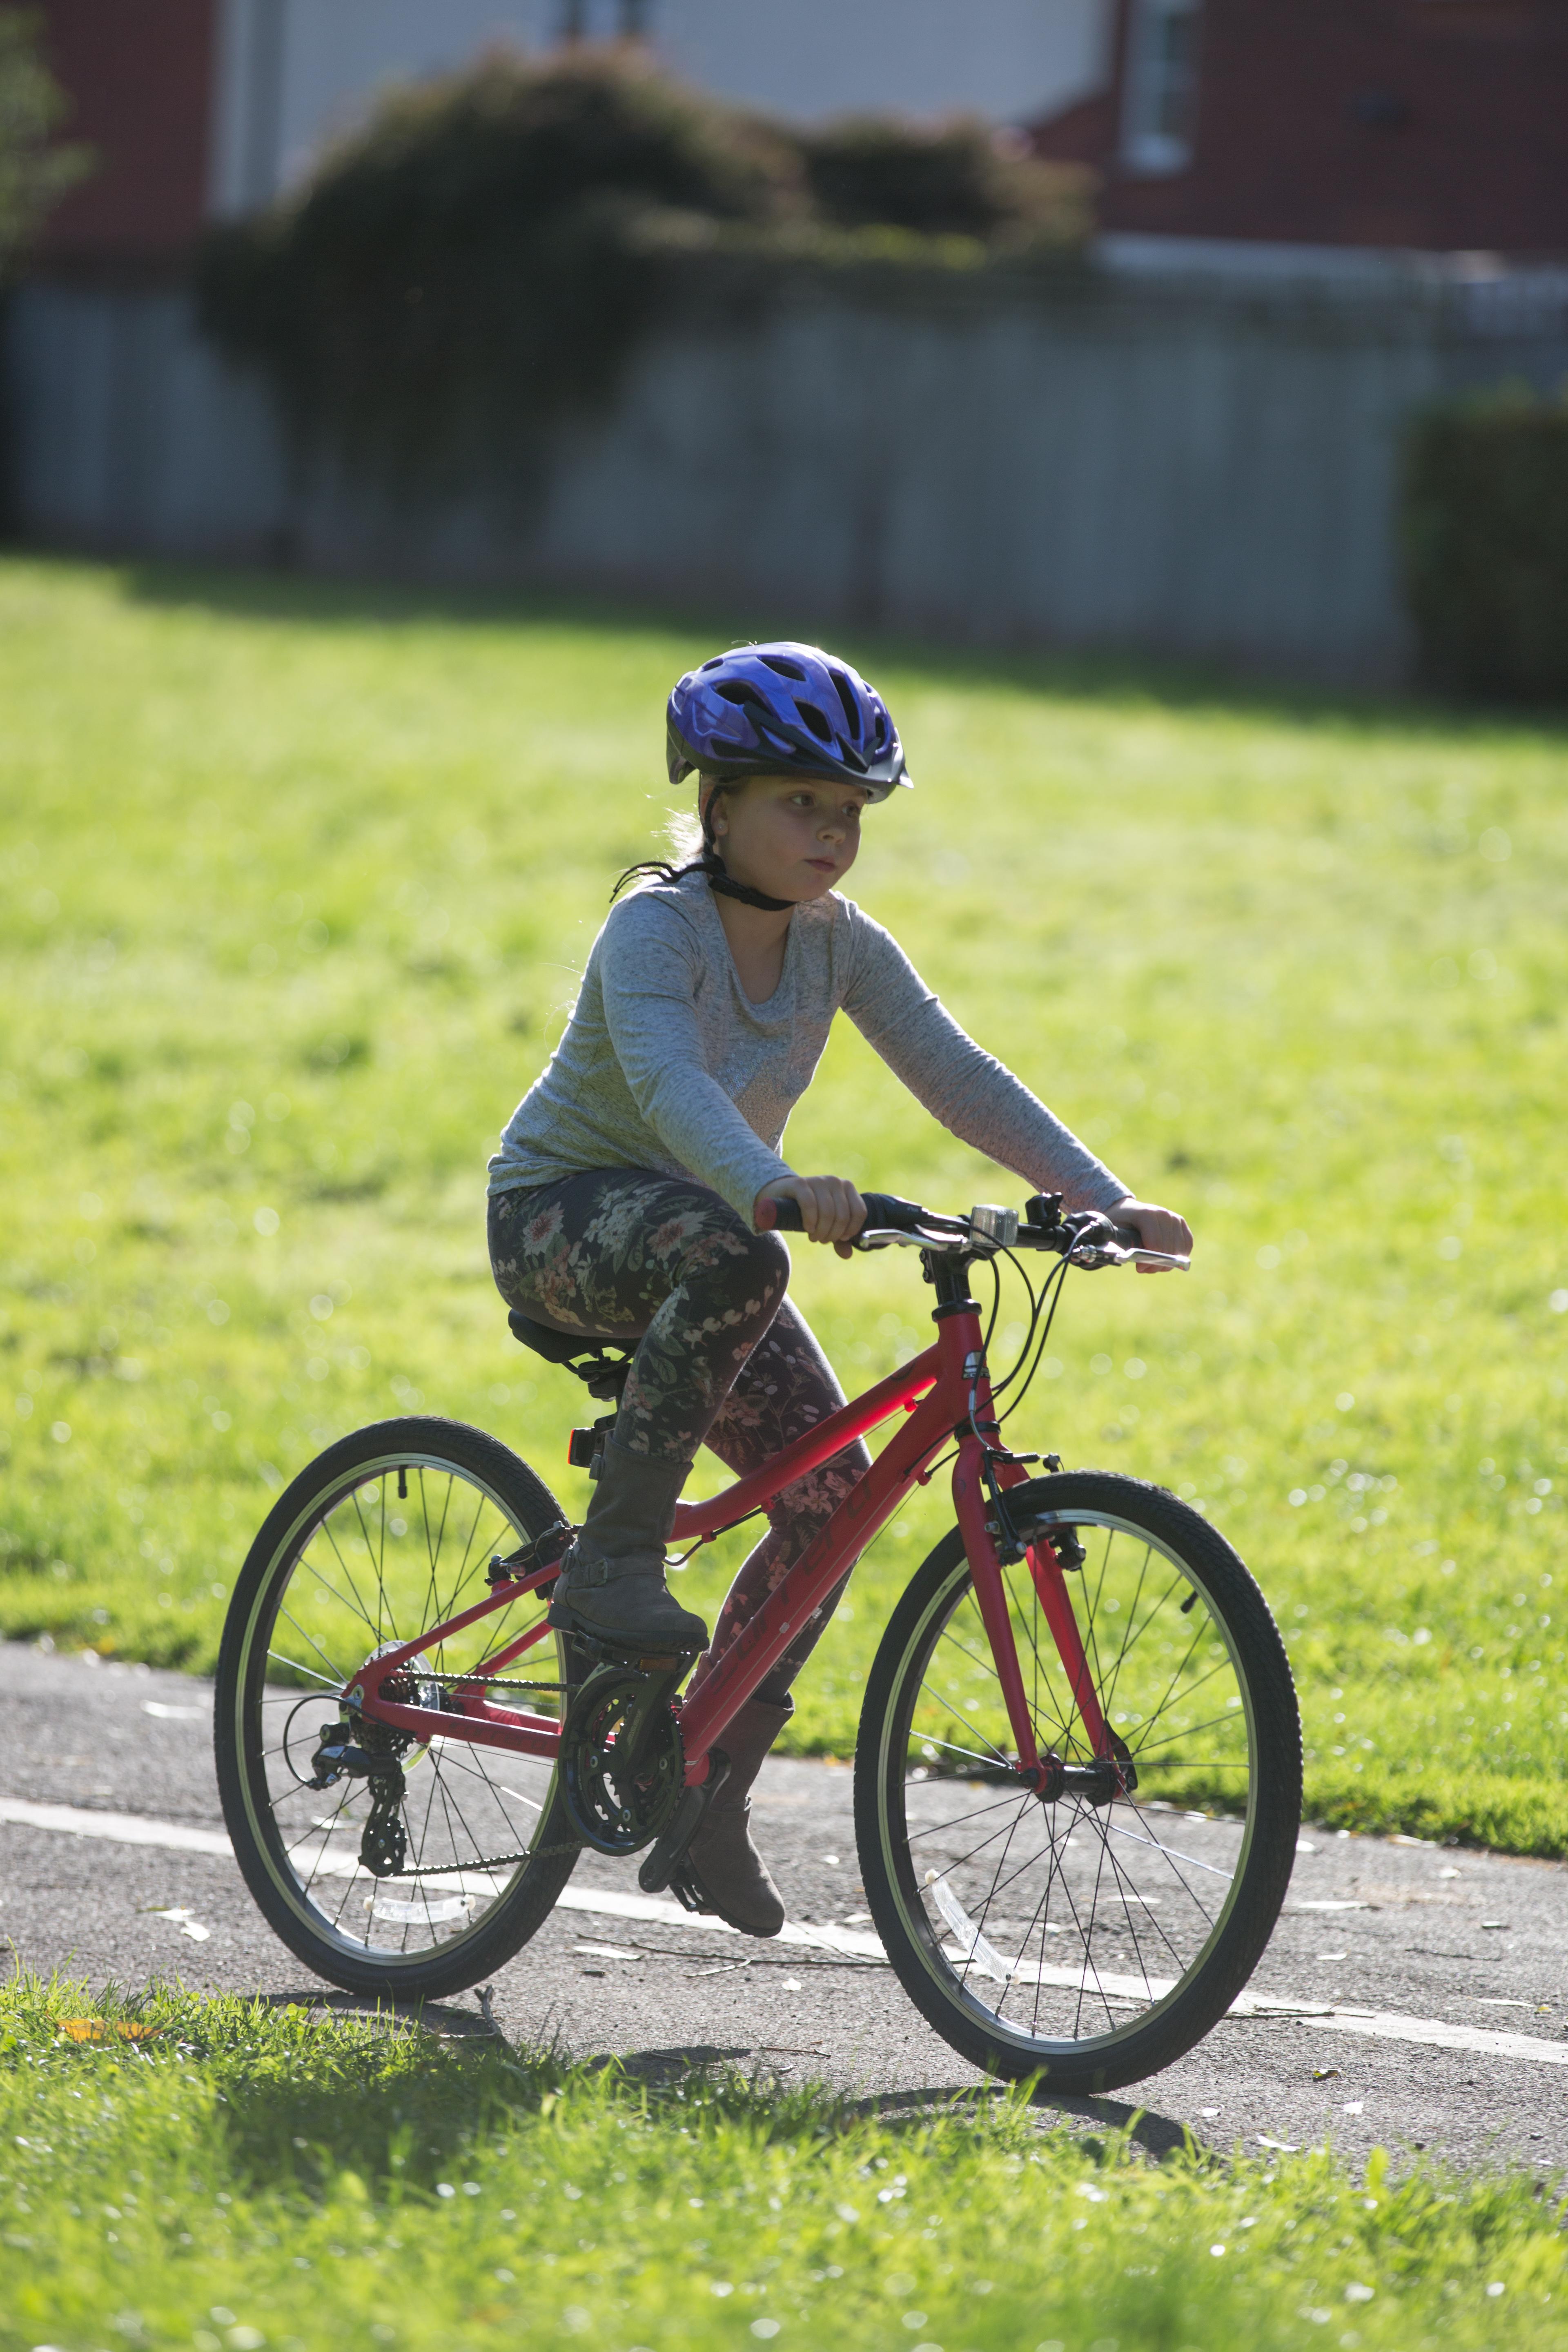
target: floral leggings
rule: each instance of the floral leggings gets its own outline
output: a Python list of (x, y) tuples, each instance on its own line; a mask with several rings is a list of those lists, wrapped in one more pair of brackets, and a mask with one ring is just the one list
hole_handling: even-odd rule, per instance
[[(695, 1181), (641, 1171), (601, 1170), (490, 1197), (488, 1236), (495, 1281), (507, 1304), (557, 1328), (637, 1343), (613, 1434), (622, 1447), (658, 1458), (689, 1462), (704, 1442), (737, 1476), (750, 1472), (841, 1405), (844, 1394), (805, 1319), (785, 1296), (791, 1260), (777, 1234), (757, 1234), (719, 1195)], [(714, 1630), (715, 1649), (751, 1619), (870, 1462), (858, 1440), (778, 1495), (768, 1507), (769, 1531), (742, 1565)], [(844, 1590), (841, 1584), (808, 1620), (756, 1695), (781, 1705)]]

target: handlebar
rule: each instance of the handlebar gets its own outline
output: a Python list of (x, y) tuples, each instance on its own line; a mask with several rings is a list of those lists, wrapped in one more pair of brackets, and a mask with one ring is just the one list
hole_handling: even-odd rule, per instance
[[(861, 1251), (896, 1245), (989, 1257), (1003, 1250), (1045, 1250), (1089, 1269), (1131, 1263), (1183, 1272), (1190, 1270), (1189, 1257), (1146, 1249), (1134, 1229), (1116, 1225), (1101, 1213), (1088, 1211), (1061, 1214), (1059, 1195), (1033, 1195), (1021, 1217), (1014, 1211), (981, 1204), (963, 1217), (938, 1213), (898, 1196), (869, 1192), (863, 1194), (867, 1220), (850, 1245)], [(800, 1203), (790, 1199), (767, 1199), (758, 1205), (759, 1230), (804, 1231)]]
[[(912, 1236), (924, 1225), (938, 1231), (946, 1226), (960, 1227), (963, 1220), (944, 1218), (899, 1196), (868, 1192), (861, 1196), (867, 1213), (861, 1236), (874, 1230)], [(759, 1206), (759, 1229), (798, 1232), (805, 1229), (800, 1203), (787, 1198), (764, 1200)]]

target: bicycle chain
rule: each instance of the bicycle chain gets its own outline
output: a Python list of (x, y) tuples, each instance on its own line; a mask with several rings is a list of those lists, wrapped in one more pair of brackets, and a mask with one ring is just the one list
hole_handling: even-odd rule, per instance
[[(529, 1851), (439, 1864), (403, 1866), (392, 1874), (401, 1880), (448, 1877), (455, 1872), (477, 1872), (494, 1871), (584, 1851), (582, 1841), (574, 1840)], [(561, 1684), (510, 1681), (501, 1677), (449, 1676), (437, 1679), (459, 1686), (482, 1683), (486, 1687), (563, 1693), (568, 1686)], [(372, 1823), (375, 1823), (376, 1808), (373, 1806)]]
[[(572, 1840), (525, 1852), (456, 1864), (406, 1867), (395, 1874), (402, 1879), (449, 1876), (455, 1871), (491, 1871), (584, 1851), (581, 1840)], [(442, 1682), (461, 1688), (480, 1685), (485, 1687), (565, 1695), (571, 1686), (560, 1683), (526, 1681), (477, 1675), (437, 1677)]]
[(521, 1863), (537, 1862), (568, 1853), (580, 1853), (584, 1849), (583, 1841), (574, 1840), (507, 1855), (464, 1862), (405, 1868), (395, 1874), (401, 1879), (416, 1879), (424, 1877), (448, 1877), (457, 1873), (497, 1870)]
[(455, 1688), (469, 1688), (477, 1686), (531, 1692), (563, 1694), (569, 1691), (570, 1685), (559, 1682), (530, 1681), (483, 1675), (477, 1674), (439, 1676), (434, 1678)]

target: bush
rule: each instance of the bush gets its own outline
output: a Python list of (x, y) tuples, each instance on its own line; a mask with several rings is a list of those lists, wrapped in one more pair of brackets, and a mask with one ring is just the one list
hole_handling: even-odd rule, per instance
[(1417, 634), (1422, 672), (1434, 684), (1450, 689), (1518, 699), (1568, 699), (1568, 399), (1552, 404), (1527, 392), (1510, 390), (1434, 406), (1417, 420), (1409, 436), (1405, 474), (1402, 532), (1405, 591)]
[(468, 74), (394, 94), (364, 130), (330, 153), (310, 184), (250, 221), (215, 232), (205, 247), (197, 285), (203, 324), (234, 356), (261, 363), (276, 382), (299, 441), (325, 440), (346, 462), (399, 478), (473, 471), (539, 425), (607, 399), (637, 338), (656, 317), (679, 257), (725, 241), (742, 244), (749, 271), (817, 249), (838, 260), (859, 250), (842, 232), (883, 223), (905, 232), (900, 254), (954, 233), (1003, 247), (1082, 242), (1081, 178), (1002, 153), (980, 125), (962, 123), (931, 134), (861, 121), (812, 140), (663, 79), (635, 48), (578, 48), (539, 64), (495, 54)]
[(39, 18), (35, 12), (0, 8), (0, 281), (5, 276), (53, 205), (93, 167), (89, 151), (80, 145), (52, 145), (52, 135), (69, 110), (68, 100), (43, 61), (39, 46)]
[(1006, 132), (997, 132), (979, 119), (963, 118), (926, 130), (884, 117), (845, 117), (803, 142), (810, 190), (823, 215), (844, 226), (896, 226), (926, 236), (967, 236), (986, 242), (1045, 241), (1071, 247), (1080, 244), (1089, 230), (1089, 176), (1072, 168), (1040, 163)]
[(541, 68), (493, 57), (468, 75), (393, 94), (363, 131), (330, 154), (310, 184), (250, 222), (216, 233), (205, 248), (198, 285), (204, 324), (235, 354), (260, 360), (274, 375), (297, 429), (323, 427), (343, 455), (406, 474), (503, 438), (517, 423), (578, 408), (608, 392), (626, 347), (645, 321), (653, 289), (631, 228), (648, 211), (674, 208), (732, 221), (766, 222), (799, 202), (800, 162), (789, 144), (744, 117), (701, 101), (619, 53), (574, 52)]

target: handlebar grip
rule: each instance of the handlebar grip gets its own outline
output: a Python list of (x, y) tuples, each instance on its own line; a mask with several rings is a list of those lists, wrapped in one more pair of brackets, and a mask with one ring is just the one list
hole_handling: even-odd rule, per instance
[(919, 1204), (899, 1196), (872, 1192), (862, 1194), (866, 1209), (866, 1230), (905, 1232), (915, 1232), (929, 1215)]
[[(869, 1192), (862, 1195), (866, 1212), (864, 1230), (916, 1231), (922, 1213), (918, 1204), (896, 1196)], [(757, 1214), (758, 1230), (798, 1232), (805, 1230), (800, 1204), (792, 1199), (767, 1198), (759, 1204)]]
[(799, 1232), (804, 1230), (802, 1212), (799, 1203), (791, 1198), (776, 1199), (769, 1197), (757, 1203), (756, 1215), (757, 1229), (761, 1232), (778, 1230)]

